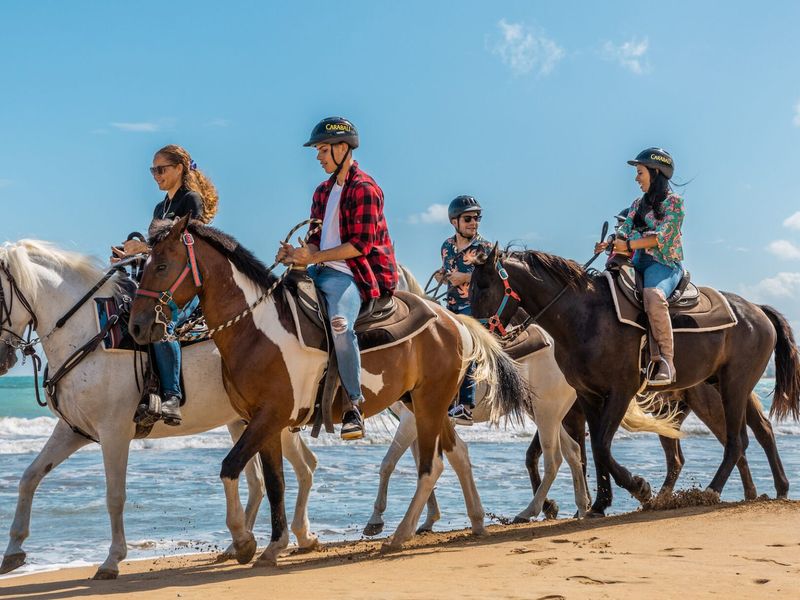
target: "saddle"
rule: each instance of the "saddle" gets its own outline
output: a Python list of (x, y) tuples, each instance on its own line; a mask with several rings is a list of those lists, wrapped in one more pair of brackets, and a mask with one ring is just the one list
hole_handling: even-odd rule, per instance
[[(328, 352), (328, 365), (319, 386), (314, 408), (311, 436), (317, 438), (323, 424), (327, 433), (334, 433), (332, 409), (339, 387), (339, 377), (336, 356), (330, 341), (331, 335), (324, 302), (320, 302), (314, 283), (304, 270), (293, 269), (284, 281), (282, 291), (290, 309), (299, 341), (305, 347)], [(362, 354), (398, 344), (412, 338), (427, 328), (437, 316), (429, 301), (407, 292), (398, 292), (393, 296), (386, 296), (364, 303), (354, 326)]]
[(541, 350), (551, 345), (550, 341), (546, 336), (543, 329), (534, 324), (530, 324), (525, 330), (508, 340), (501, 338), (500, 341), (504, 351), (508, 355), (514, 360), (518, 360)]
[[(688, 332), (697, 333), (718, 330), (734, 326), (738, 322), (726, 298), (718, 291), (712, 288), (696, 286), (689, 281), (690, 276), (687, 270), (673, 294), (667, 299), (674, 332)], [(615, 260), (610, 264), (604, 274), (608, 281), (617, 316), (620, 322), (647, 331), (647, 321), (642, 301), (643, 282), (640, 274), (635, 271), (629, 261)]]

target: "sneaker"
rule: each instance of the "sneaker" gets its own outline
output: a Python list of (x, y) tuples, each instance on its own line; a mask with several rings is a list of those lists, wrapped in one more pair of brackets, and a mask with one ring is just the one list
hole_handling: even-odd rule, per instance
[(170, 395), (161, 404), (161, 417), (164, 423), (169, 426), (180, 426), (182, 418), (180, 410), (180, 404), (181, 400), (178, 396)]
[(467, 405), (457, 404), (449, 410), (448, 415), (454, 422), (457, 425), (471, 426), (474, 422), (470, 409)]
[(364, 437), (364, 426), (362, 417), (358, 408), (355, 407), (344, 414), (342, 419), (341, 438), (344, 440), (356, 440)]

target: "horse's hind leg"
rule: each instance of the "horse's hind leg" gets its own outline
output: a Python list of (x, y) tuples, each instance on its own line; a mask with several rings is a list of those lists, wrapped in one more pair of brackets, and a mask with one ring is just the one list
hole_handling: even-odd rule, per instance
[(284, 429), (281, 434), (283, 454), (292, 466), (295, 472), (298, 484), (298, 489), (293, 519), (291, 529), (297, 539), (300, 550), (308, 551), (318, 547), (318, 536), (311, 532), (308, 516), (308, 504), (310, 492), (313, 484), (313, 477), (317, 464), (316, 456), (306, 445), (299, 433), (292, 433), (288, 429)]
[[(426, 532), (430, 532), (433, 530), (433, 526), (440, 518), (440, 512), (437, 500), (435, 494), (435, 488), (431, 492), (426, 505), (426, 520), (417, 529), (416, 533), (418, 534)], [(415, 464), (419, 466), (419, 446), (416, 440), (411, 445), (411, 449), (415, 460)]]
[(732, 373), (733, 367), (729, 365), (721, 377), (720, 388), (725, 414), (725, 420), (726, 440), (724, 448), (723, 459), (708, 488), (718, 494), (721, 493), (734, 467), (743, 455), (744, 449), (743, 445), (742, 432), (745, 422), (745, 411), (749, 398), (749, 391), (752, 387), (745, 391), (743, 382), (735, 381), (736, 374)]
[(536, 491), (534, 497), (528, 507), (515, 517), (514, 522), (526, 522), (531, 518), (536, 517), (541, 511), (548, 492), (556, 476), (562, 460), (560, 441), (561, 421), (555, 413), (539, 410), (537, 416), (537, 426), (544, 458), (544, 470), (541, 484)]
[(589, 496), (581, 450), (581, 445), (573, 439), (573, 438), (562, 425), (560, 432), (562, 453), (570, 468), (572, 478), (575, 501), (577, 509), (577, 517), (580, 518), (584, 517), (589, 507), (591, 500)]
[(285, 484), (284, 479), (280, 436), (272, 436), (267, 439), (259, 452), (264, 469), (267, 495), (270, 503), (271, 513), (272, 534), (270, 543), (253, 566), (277, 566), (278, 555), (288, 546), (288, 532), (286, 524), (284, 501)]
[(757, 440), (764, 450), (772, 472), (777, 498), (787, 498), (789, 489), (789, 483), (779, 456), (772, 426), (768, 419), (764, 417), (761, 404), (756, 394), (751, 393), (746, 412), (746, 420)]
[(113, 579), (117, 577), (119, 570), (119, 564), (127, 555), (127, 546), (125, 536), (123, 514), (126, 497), (126, 481), (130, 439), (116, 432), (102, 435), (100, 439), (106, 478), (106, 502), (111, 524), (112, 541), (107, 558), (94, 575), (94, 579)]
[[(247, 464), (244, 471), (248, 487), (248, 496), (245, 517), (246, 526), (249, 531), (253, 531), (259, 508), (265, 493), (263, 470), (259, 456), (255, 455)], [(246, 427), (246, 422), (237, 419), (227, 425), (229, 432), (234, 443), (240, 438)], [(227, 549), (218, 556), (218, 561), (232, 560), (237, 556), (232, 542)]]
[(29, 533), (33, 497), (40, 482), (46, 475), (78, 449), (88, 444), (90, 440), (72, 431), (63, 421), (59, 419), (51, 435), (40, 452), (23, 474), (19, 484), (19, 494), (15, 513), (10, 530), (9, 542), (0, 567), (0, 575), (10, 572), (24, 564), (27, 555), (21, 546)]
[[(685, 463), (685, 460), (679, 439), (668, 438), (664, 436), (659, 435), (659, 440), (662, 446), (664, 452), (666, 465), (666, 476), (657, 495), (671, 495)], [(679, 429), (692, 410), (685, 403), (681, 403), (681, 409), (674, 419)], [(661, 397), (668, 402), (666, 395)]]
[(485, 533), (484, 512), (474, 479), (467, 444), (453, 431), (455, 442), (453, 449), (445, 453), (460, 482), (465, 501), (468, 516), (471, 522), (472, 530), (475, 535), (481, 535)]

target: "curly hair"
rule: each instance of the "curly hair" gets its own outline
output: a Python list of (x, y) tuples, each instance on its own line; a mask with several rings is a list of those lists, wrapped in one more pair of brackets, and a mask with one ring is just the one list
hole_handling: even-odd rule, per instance
[(183, 166), (182, 185), (188, 189), (199, 193), (203, 201), (203, 212), (199, 220), (207, 224), (212, 221), (217, 212), (218, 206), (218, 193), (213, 183), (202, 171), (198, 170), (189, 153), (181, 146), (170, 144), (158, 150), (154, 156), (161, 156), (175, 163)]

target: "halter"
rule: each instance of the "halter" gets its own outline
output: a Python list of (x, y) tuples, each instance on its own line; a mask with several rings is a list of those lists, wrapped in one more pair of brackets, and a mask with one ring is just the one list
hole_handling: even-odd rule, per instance
[(521, 298), (511, 287), (508, 281), (508, 273), (498, 260), (495, 263), (495, 267), (504, 286), (504, 297), (494, 315), (488, 318), (477, 319), (479, 322), (488, 327), (489, 331), (493, 333), (496, 329), (501, 336), (506, 336), (507, 331), (501, 320), (501, 316), (507, 305), (509, 298), (514, 298), (517, 302), (521, 302)]
[[(1, 284), (0, 287), (0, 333), (10, 333), (16, 339), (10, 340), (0, 337), (0, 341), (15, 350), (22, 350), (25, 357), (35, 355), (34, 346), (39, 342), (38, 338), (32, 340), (31, 336), (39, 323), (30, 303), (20, 289), (9, 269), (3, 262), (0, 266), (9, 283), (10, 291), (10, 299), (6, 298)], [(28, 313), (30, 318), (26, 326), (27, 332), (27, 340), (10, 329), (14, 325), (11, 317), (15, 296)]]
[(169, 324), (165, 319), (162, 306), (166, 305), (170, 308), (173, 322), (177, 317), (180, 308), (174, 300), (174, 293), (180, 286), (186, 278), (188, 274), (192, 274), (193, 281), (196, 288), (202, 288), (202, 279), (197, 264), (194, 248), (194, 239), (190, 232), (184, 231), (181, 236), (182, 241), (187, 250), (188, 259), (186, 265), (175, 281), (167, 290), (161, 291), (153, 291), (140, 288), (136, 290), (135, 295), (153, 298), (158, 301), (154, 308), (156, 315), (155, 321), (167, 327)]

